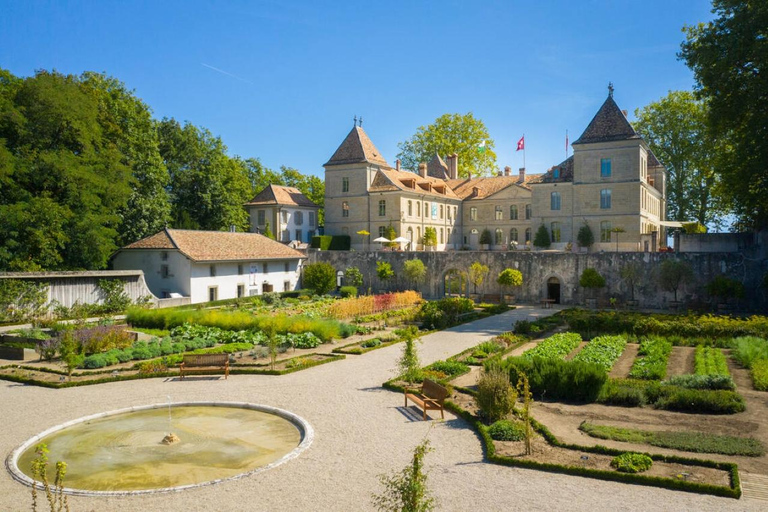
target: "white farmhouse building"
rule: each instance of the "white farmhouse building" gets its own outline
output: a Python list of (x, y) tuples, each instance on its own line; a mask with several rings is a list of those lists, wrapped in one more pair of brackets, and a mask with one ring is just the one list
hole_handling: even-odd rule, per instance
[(316, 234), (318, 222), (318, 212), (320, 207), (309, 199), (297, 188), (277, 185), (269, 185), (245, 205), (249, 213), (252, 232), (264, 233), (268, 225), (277, 240), (288, 242), (294, 240), (301, 242), (311, 242), (311, 238)]
[(166, 229), (120, 249), (113, 257), (112, 262), (114, 270), (143, 270), (148, 287), (157, 297), (164, 298), (181, 295), (190, 298), (191, 303), (196, 303), (255, 295), (273, 291), (287, 291), (297, 289), (299, 285), (301, 262), (305, 257), (302, 253), (259, 234), (229, 232)]

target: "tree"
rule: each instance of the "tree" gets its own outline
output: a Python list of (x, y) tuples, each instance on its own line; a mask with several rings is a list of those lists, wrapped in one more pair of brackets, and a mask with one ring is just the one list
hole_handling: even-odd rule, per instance
[(397, 369), (398, 375), (402, 377), (407, 383), (411, 384), (420, 378), (421, 366), (415, 342), (419, 330), (414, 326), (409, 326), (404, 328), (396, 330), (395, 334), (403, 339), (404, 343), (401, 356), (397, 362)]
[(436, 228), (428, 226), (424, 229), (423, 242), (424, 246), (429, 247), (435, 247), (437, 244), (437, 233)]
[(267, 221), (265, 226), (264, 235), (266, 237), (270, 239), (275, 240), (275, 236), (272, 231), (270, 227), (270, 223)]
[(615, 233), (616, 235), (616, 252), (618, 252), (619, 246), (619, 234), (624, 233), (627, 231), (622, 227), (618, 226), (611, 229), (611, 233)]
[(593, 290), (593, 295), (595, 290), (602, 288), (606, 286), (606, 280), (596, 269), (592, 268), (586, 268), (581, 274), (579, 282), (580, 286), (584, 288)]
[[(445, 114), (434, 121), (431, 125), (419, 127), (416, 133), (409, 139), (398, 144), (400, 151), (398, 157), (405, 168), (415, 170), (420, 162), (428, 162), (436, 155), (444, 156), (458, 153), (459, 177), (493, 175), (497, 169), (496, 160), (496, 155), (493, 150), (495, 144), (483, 122), (475, 118), (471, 112), (464, 115), (458, 114)], [(478, 148), (485, 141), (484, 149)]]
[(481, 413), (488, 421), (492, 423), (506, 418), (512, 411), (518, 395), (510, 384), (509, 377), (509, 373), (497, 365), (492, 365), (481, 373), (477, 383), (477, 393), (475, 401)]
[(706, 285), (706, 290), (709, 295), (715, 298), (719, 298), (726, 302), (730, 299), (735, 298), (744, 298), (744, 285), (738, 280), (728, 278), (723, 275), (719, 275)]
[(423, 469), (425, 455), (430, 452), (429, 441), (425, 440), (414, 449), (412, 462), (400, 472), (392, 476), (380, 475), (380, 481), (385, 488), (382, 494), (373, 496), (373, 504), (376, 509), (386, 512), (427, 512), (435, 509), (435, 501), (431, 496), (426, 484), (427, 476)]
[[(510, 268), (506, 268), (500, 273), (497, 278), (497, 283), (504, 288), (508, 288), (520, 286), (523, 284), (523, 278), (522, 273), (518, 270)], [(503, 300), (503, 294), (502, 296), (502, 302)]]
[(743, 224), (758, 228), (768, 226), (768, 175), (765, 171), (765, 164), (768, 160), (768, 41), (764, 30), (768, 23), (768, 3), (763, 1), (743, 0), (713, 0), (713, 12), (716, 18), (708, 23), (685, 27), (686, 37), (680, 56), (692, 70), (697, 83), (697, 94), (709, 103), (708, 117), (714, 136), (727, 143), (728, 150), (722, 153), (718, 168), (721, 180), (726, 185), (723, 189), (733, 201), (736, 213)]
[(345, 279), (348, 285), (353, 287), (360, 288), (363, 284), (363, 276), (361, 272), (358, 267), (351, 266), (347, 268), (345, 272)]
[[(391, 241), (397, 238), (397, 234), (393, 226), (390, 224), (385, 231), (385, 237)], [(390, 242), (383, 245), (391, 248), (395, 248), (399, 247), (399, 242)]]
[(717, 171), (718, 158), (727, 149), (711, 134), (707, 102), (696, 99), (691, 91), (670, 91), (666, 97), (635, 111), (637, 121), (634, 126), (667, 169), (667, 196), (668, 216), (670, 220), (685, 221), (696, 219), (703, 224), (713, 223), (719, 224), (728, 204), (722, 199), (721, 180)]
[(333, 266), (328, 263), (321, 262), (305, 265), (303, 273), (303, 286), (314, 290), (316, 294), (323, 295), (334, 289), (336, 285), (336, 272)]
[(674, 259), (668, 259), (663, 262), (660, 267), (659, 279), (661, 287), (666, 291), (674, 293), (674, 301), (677, 302), (677, 294), (679, 287), (693, 280), (693, 272), (689, 264), (685, 261)]
[(530, 391), (529, 379), (526, 374), (521, 372), (518, 381), (517, 388), (519, 395), (523, 400), (522, 418), (525, 425), (525, 454), (529, 456), (532, 452), (531, 447), (531, 440), (533, 436), (531, 425), (530, 407), (533, 401), (532, 393)]
[(404, 262), (403, 269), (405, 278), (412, 283), (415, 288), (422, 284), (426, 281), (427, 271), (426, 267), (421, 259), (413, 259)]
[(395, 274), (391, 266), (388, 262), (378, 261), (376, 263), (376, 271), (378, 278), (382, 281), (387, 281), (391, 279)]
[(533, 242), (534, 246), (541, 248), (550, 248), (551, 244), (550, 236), (548, 231), (544, 224), (541, 224), (536, 233)]
[(64, 363), (67, 370), (69, 380), (71, 380), (72, 374), (75, 369), (83, 363), (85, 356), (83, 352), (85, 348), (76, 340), (73, 330), (65, 330), (60, 334), (61, 340), (59, 344), (59, 349), (61, 361)]
[(0, 284), (0, 322), (14, 322), (18, 323), (29, 319), (33, 320), (43, 315), (47, 311), (48, 289), (48, 284), (14, 279), (1, 279)]
[(489, 229), (485, 228), (481, 233), (480, 237), (479, 238), (479, 243), (482, 245), (490, 245), (493, 243), (493, 239), (491, 233)]
[(475, 293), (477, 293), (477, 288), (481, 286), (489, 272), (489, 267), (477, 261), (472, 263), (469, 269), (469, 280), (473, 283), (474, 287)]
[(589, 248), (594, 244), (594, 236), (592, 231), (589, 225), (585, 222), (580, 228), (577, 234), (577, 240), (580, 247), (584, 247)]
[(621, 268), (620, 273), (620, 277), (625, 280), (629, 288), (631, 300), (635, 301), (635, 287), (642, 277), (642, 273), (640, 267), (635, 263), (630, 263)]

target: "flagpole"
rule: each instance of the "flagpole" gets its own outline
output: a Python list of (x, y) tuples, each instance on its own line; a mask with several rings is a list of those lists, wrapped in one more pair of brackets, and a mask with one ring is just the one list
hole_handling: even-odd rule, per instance
[(568, 136), (568, 131), (566, 128), (566, 137), (565, 154), (565, 158), (567, 161), (568, 157), (568, 141), (569, 143)]
[(526, 149), (525, 145), (524, 134), (523, 135), (523, 146), (524, 158), (524, 162), (523, 169), (527, 168), (526, 167), (526, 162), (525, 164), (526, 156)]

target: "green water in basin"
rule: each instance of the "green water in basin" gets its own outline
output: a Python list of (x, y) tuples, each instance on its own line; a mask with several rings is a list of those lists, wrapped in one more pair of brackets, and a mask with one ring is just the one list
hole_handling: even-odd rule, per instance
[[(74, 489), (100, 491), (129, 491), (166, 488), (206, 482), (238, 475), (276, 461), (296, 448), (301, 441), (301, 433), (293, 423), (277, 415), (245, 408), (213, 406), (174, 406), (169, 430), (168, 408), (129, 412), (76, 424), (47, 436), (42, 440), (49, 448), (49, 475), (52, 479), (55, 461), (67, 462), (65, 486)], [(31, 462), (36, 456), (33, 446), (20, 456), (17, 464), (20, 470), (31, 477)], [(181, 441), (166, 446), (161, 442), (168, 432), (174, 432)]]

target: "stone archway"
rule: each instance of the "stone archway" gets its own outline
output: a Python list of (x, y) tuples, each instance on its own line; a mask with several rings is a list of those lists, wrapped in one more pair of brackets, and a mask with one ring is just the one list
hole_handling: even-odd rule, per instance
[(442, 282), (443, 288), (443, 296), (448, 297), (468, 297), (468, 284), (469, 282), (467, 272), (456, 269), (449, 269), (444, 273)]
[(562, 285), (562, 281), (556, 276), (552, 276), (547, 279), (546, 284), (546, 298), (554, 301), (555, 304), (561, 304), (562, 291), (561, 289)]

